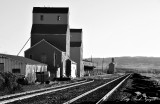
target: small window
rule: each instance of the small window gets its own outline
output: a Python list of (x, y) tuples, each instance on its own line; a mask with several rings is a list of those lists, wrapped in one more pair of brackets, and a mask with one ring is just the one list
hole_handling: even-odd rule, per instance
[(42, 15), (40, 15), (40, 20), (43, 21), (44, 20), (44, 16)]
[(12, 73), (20, 73), (20, 69), (12, 69)]
[(60, 21), (61, 17), (59, 16), (58, 15), (57, 20)]
[(34, 57), (31, 55), (29, 55), (29, 58), (32, 59)]

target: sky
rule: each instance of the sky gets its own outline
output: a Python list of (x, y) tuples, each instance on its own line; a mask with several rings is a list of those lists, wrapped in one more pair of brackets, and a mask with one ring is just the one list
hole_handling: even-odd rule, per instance
[[(69, 7), (69, 24), (71, 28), (83, 28), (83, 58), (94, 57), (102, 57), (100, 58), (109, 57), (132, 56), (145, 56), (160, 57), (160, 0), (0, 0), (0, 53), (10, 54), (17, 55), (23, 46), (30, 36), (31, 29), (32, 23), (32, 11), (33, 7)], [(30, 41), (25, 47), (20, 54), (20, 56), (24, 56), (24, 51), (30, 47)]]

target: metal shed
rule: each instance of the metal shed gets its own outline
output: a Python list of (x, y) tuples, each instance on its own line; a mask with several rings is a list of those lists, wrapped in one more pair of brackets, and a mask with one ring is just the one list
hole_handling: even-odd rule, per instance
[(24, 75), (27, 79), (29, 82), (30, 83), (35, 82), (36, 78), (36, 72), (47, 72), (47, 65), (30, 59), (24, 57), (11, 55), (5, 54), (0, 54), (0, 71), (3, 72), (9, 72), (20, 75)]

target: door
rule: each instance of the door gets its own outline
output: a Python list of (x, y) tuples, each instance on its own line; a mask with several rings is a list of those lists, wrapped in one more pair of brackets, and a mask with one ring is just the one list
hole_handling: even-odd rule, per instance
[(66, 76), (69, 77), (71, 76), (71, 62), (68, 58), (66, 61)]

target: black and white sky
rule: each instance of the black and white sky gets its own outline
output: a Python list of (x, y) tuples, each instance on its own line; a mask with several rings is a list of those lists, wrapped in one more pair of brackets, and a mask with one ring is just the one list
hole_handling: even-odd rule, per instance
[[(17, 55), (20, 50), (30, 36), (30, 34), (32, 23), (32, 11), (33, 7), (69, 7), (70, 16), (69, 17), (69, 24), (71, 28), (83, 28), (83, 58), (92, 57), (106, 57), (129, 56), (149, 56), (160, 57), (160, 47), (159, 49), (160, 43), (160, 0), (1, 0), (0, 3), (0, 53), (12, 54)], [(24, 55), (24, 51), (30, 47), (30, 41), (22, 51), (20, 55), (22, 56)]]

